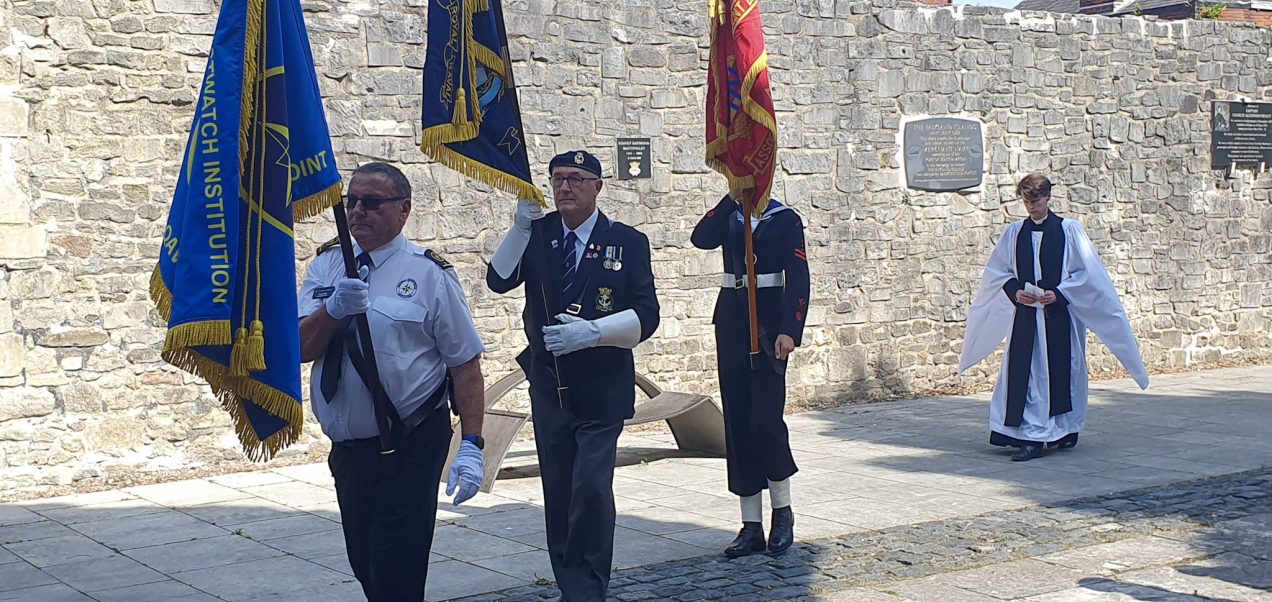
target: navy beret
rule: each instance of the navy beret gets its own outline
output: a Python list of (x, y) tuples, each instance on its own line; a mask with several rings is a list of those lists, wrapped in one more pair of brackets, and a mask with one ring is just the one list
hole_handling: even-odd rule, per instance
[(558, 167), (571, 167), (581, 169), (589, 172), (599, 177), (602, 177), (602, 169), (599, 160), (594, 156), (586, 151), (579, 150), (577, 151), (568, 151), (553, 157), (549, 165), (549, 172)]

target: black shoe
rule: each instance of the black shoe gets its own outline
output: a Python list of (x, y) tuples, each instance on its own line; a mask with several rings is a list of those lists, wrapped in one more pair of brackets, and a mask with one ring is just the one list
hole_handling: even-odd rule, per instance
[(1017, 453), (1011, 456), (1011, 461), (1026, 461), (1045, 456), (1045, 453), (1042, 445), (1025, 445), (1020, 447)]
[(777, 554), (783, 552), (793, 544), (795, 516), (790, 506), (773, 509), (768, 545), (768, 550), (772, 553)]
[(1071, 449), (1077, 446), (1078, 440), (1078, 433), (1074, 433), (1061, 440), (1058, 446), (1061, 449)]
[(766, 543), (762, 523), (758, 522), (744, 522), (736, 538), (725, 548), (724, 553), (728, 558), (737, 558), (757, 553), (764, 551)]

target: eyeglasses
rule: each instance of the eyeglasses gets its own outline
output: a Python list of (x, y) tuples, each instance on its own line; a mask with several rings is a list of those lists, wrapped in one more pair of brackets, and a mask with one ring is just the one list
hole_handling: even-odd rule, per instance
[(560, 188), (563, 184), (568, 183), (570, 188), (576, 188), (580, 186), (585, 182), (595, 181), (601, 179), (597, 177), (587, 178), (575, 175), (572, 175), (567, 177), (557, 176), (551, 177), (549, 181), (554, 188)]
[(346, 195), (342, 199), (347, 209), (351, 211), (360, 203), (364, 211), (371, 212), (377, 211), (383, 204), (393, 202), (407, 200), (409, 197), (387, 198), (370, 198), (350, 197)]

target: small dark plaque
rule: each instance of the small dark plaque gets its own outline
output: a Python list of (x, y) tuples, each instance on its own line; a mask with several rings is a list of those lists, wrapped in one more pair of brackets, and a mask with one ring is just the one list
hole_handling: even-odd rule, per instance
[(1272, 163), (1272, 103), (1213, 101), (1212, 106), (1212, 143), (1211, 147), (1212, 168), (1218, 169), (1240, 164), (1253, 165)]
[(649, 138), (617, 138), (617, 146), (615, 171), (619, 180), (640, 179), (651, 178), (651, 142)]
[(952, 191), (980, 186), (983, 176), (983, 141), (980, 121), (956, 118), (930, 118), (905, 123), (903, 147), (908, 188), (933, 191)]

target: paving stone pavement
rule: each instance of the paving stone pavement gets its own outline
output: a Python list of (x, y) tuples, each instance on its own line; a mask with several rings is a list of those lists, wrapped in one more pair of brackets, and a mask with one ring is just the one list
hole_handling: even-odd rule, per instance
[[(683, 456), (668, 432), (624, 432), (615, 483), (618, 511), (612, 600), (822, 600), (843, 602), (1223, 600), (1272, 602), (1268, 552), (1272, 547), (1272, 370), (1260, 367), (1157, 376), (1148, 392), (1127, 381), (1093, 382), (1089, 423), (1077, 448), (1021, 464), (987, 444), (985, 395), (935, 398), (801, 413), (788, 417), (800, 472), (793, 480), (798, 545), (785, 555), (727, 561), (718, 553), (737, 529), (737, 500), (726, 492), (724, 460)], [(0, 505), (0, 600), (75, 601), (357, 600), (363, 598), (347, 564), (331, 476), (323, 463)], [(541, 492), (530, 445), (520, 446), (494, 491), (458, 508), (442, 503), (429, 576), (428, 600), (540, 600), (555, 597), (543, 532)]]
[[(979, 516), (935, 521), (826, 538), (798, 544), (782, 556), (758, 555), (729, 561), (721, 556), (674, 561), (618, 572), (611, 583), (611, 599), (626, 602), (662, 600), (728, 600), (736, 602), (779, 600), (817, 600), (874, 602), (1015, 600), (1034, 602), (1080, 600), (1272, 600), (1272, 470), (1263, 470)], [(462, 599), (466, 602), (538, 602), (556, 597), (556, 588), (543, 584)]]

